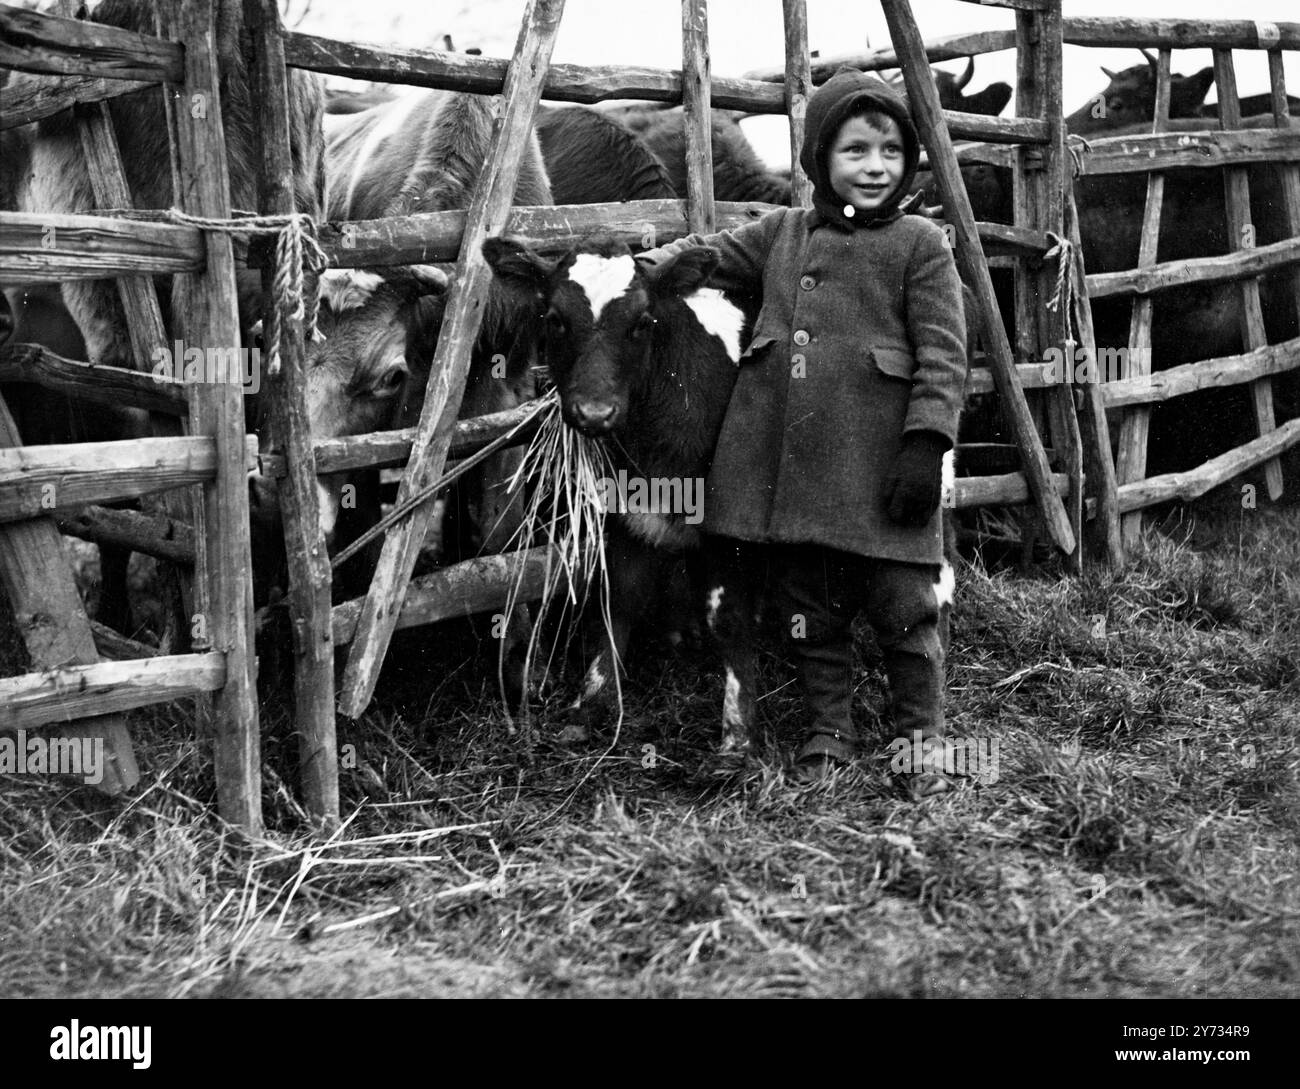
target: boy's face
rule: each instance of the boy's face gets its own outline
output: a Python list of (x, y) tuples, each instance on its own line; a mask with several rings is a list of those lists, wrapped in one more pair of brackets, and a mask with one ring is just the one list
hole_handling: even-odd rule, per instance
[(880, 128), (860, 116), (852, 116), (842, 124), (831, 147), (827, 161), (829, 182), (836, 195), (859, 212), (874, 211), (886, 201), (901, 182), (905, 167), (905, 151), (903, 137), (896, 120), (886, 117), (880, 118)]

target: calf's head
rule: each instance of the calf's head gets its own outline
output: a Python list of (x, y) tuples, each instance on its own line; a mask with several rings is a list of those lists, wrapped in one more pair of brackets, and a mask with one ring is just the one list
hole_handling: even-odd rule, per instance
[(689, 296), (704, 284), (718, 263), (718, 251), (705, 247), (688, 250), (656, 265), (635, 261), (629, 249), (621, 242), (589, 243), (557, 259), (547, 258), (515, 242), (492, 237), (484, 242), (483, 253), (498, 279), (532, 293), (543, 317), (541, 339), (542, 358), (559, 393), (565, 422), (585, 434), (597, 437), (615, 432), (627, 421), (629, 406), (649, 374), (657, 318), (668, 299)]
[[(432, 266), (377, 270), (333, 269), (321, 275), (318, 327), (324, 339), (307, 345), (306, 374), (308, 422), (313, 439), (337, 438), (400, 426), (403, 408), (421, 394), (428, 377), (428, 363), (441, 321), (447, 276)], [(329, 540), (335, 527), (346, 473), (318, 478), (321, 529)], [(273, 482), (264, 477), (254, 477), (254, 504), (264, 513), (275, 514), (279, 509)], [(271, 427), (262, 428), (262, 447), (282, 445)]]

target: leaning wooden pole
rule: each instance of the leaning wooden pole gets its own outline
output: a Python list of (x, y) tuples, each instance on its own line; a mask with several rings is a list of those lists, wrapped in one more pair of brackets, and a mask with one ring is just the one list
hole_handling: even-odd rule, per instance
[(785, 36), (785, 76), (786, 104), (790, 133), (792, 206), (807, 208), (812, 207), (813, 186), (803, 169), (800, 160), (804, 138), (807, 103), (812, 91), (806, 0), (783, 0)]
[[(294, 317), (281, 332), (281, 370), (279, 376), (267, 376), (273, 431), (286, 459), (286, 476), (279, 485), (289, 581), (288, 601), (292, 620), (295, 722), (299, 737), (303, 800), (309, 813), (328, 822), (338, 820), (338, 769), (334, 696), (334, 648), (331, 623), (331, 569), (321, 524), (315, 460), (309, 426), (303, 321)], [(268, 216), (296, 212), (288, 124), (289, 96), (281, 27), (276, 0), (244, 0), (245, 22), (252, 34), (254, 58), (251, 67), (253, 100), (258, 103), (257, 128), (261, 159), (260, 211)], [(263, 268), (265, 340), (270, 344), (279, 315), (272, 301), (273, 269)]]
[(1075, 535), (1061, 499), (1052, 484), (1051, 473), (1018, 376), (994, 294), (990, 276), (948, 130), (942, 116), (937, 90), (927, 64), (923, 43), (907, 0), (881, 0), (894, 47), (900, 58), (911, 107), (927, 150), (948, 220), (955, 232), (955, 255), (965, 279), (974, 292), (985, 319), (986, 345), (989, 351), (991, 369), (1001, 405), (1010, 417), (1021, 453), (1024, 471), (1031, 493), (1055, 545), (1067, 555), (1075, 551)]
[(707, 0), (682, 0), (683, 65), (682, 70), (683, 117), (687, 165), (687, 217), (690, 230), (695, 233), (710, 234), (716, 230), (716, 213), (714, 201), (711, 98), (711, 79), (707, 23)]
[(1072, 187), (1065, 192), (1064, 214), (1066, 234), (1073, 245), (1074, 258), (1073, 265), (1075, 317), (1086, 359), (1091, 363), (1096, 380), (1085, 383), (1077, 393), (1080, 417), (1080, 427), (1088, 490), (1095, 502), (1095, 513), (1092, 522), (1093, 553), (1102, 558), (1111, 569), (1118, 571), (1125, 565), (1119, 510), (1116, 471), (1112, 454), (1109, 428), (1097, 357), (1095, 333), (1087, 291), (1086, 270), (1077, 212)]
[[(226, 678), (214, 702), (214, 750), (219, 806), (222, 817), (252, 836), (261, 833), (260, 754), (252, 645), (252, 587), (250, 565), (249, 512), (242, 391), (236, 374), (223, 374), (191, 388), (191, 419), (193, 434), (213, 437), (217, 450), (217, 477), (203, 487), (206, 538), (196, 575), (209, 583), (208, 616), (199, 618), (213, 649), (226, 655)], [(160, 16), (171, 37), (185, 46), (185, 77), (179, 107), (174, 112), (178, 136), (180, 186), (177, 199), (188, 214), (221, 219), (230, 218), (230, 187), (221, 114), (212, 0), (180, 0), (176, 6), (160, 5)], [(202, 273), (177, 275), (174, 293), (188, 343), (205, 348), (240, 348), (234, 261), (230, 235), (214, 230), (203, 231), (206, 267)]]
[[(503, 230), (509, 213), (524, 153), (564, 7), (563, 0), (529, 0), (503, 88), (504, 112), (494, 123), (491, 154), (475, 187), (462, 240), (456, 276), (450, 295), (410, 460), (396, 500), (400, 504), (435, 481), (443, 470), (467, 379), (472, 348), (480, 326), (492, 275), (481, 252), (484, 239)], [(353, 641), (339, 698), (339, 711), (355, 719), (369, 703), (397, 620), (419, 547), (431, 518), (431, 504), (424, 504), (387, 535)]]

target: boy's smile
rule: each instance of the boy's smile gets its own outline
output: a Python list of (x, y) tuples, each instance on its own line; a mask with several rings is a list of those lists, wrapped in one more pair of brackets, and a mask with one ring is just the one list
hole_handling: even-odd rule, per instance
[(896, 120), (883, 115), (875, 115), (871, 122), (861, 116), (852, 116), (841, 125), (827, 157), (827, 174), (831, 187), (837, 196), (859, 212), (874, 211), (887, 201), (902, 180), (905, 167), (905, 151), (903, 137)]

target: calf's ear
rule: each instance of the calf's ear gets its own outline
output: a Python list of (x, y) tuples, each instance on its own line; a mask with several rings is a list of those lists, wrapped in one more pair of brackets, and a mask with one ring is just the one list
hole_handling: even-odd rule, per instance
[(660, 294), (689, 294), (705, 284), (718, 265), (720, 257), (719, 251), (711, 247), (699, 246), (684, 251), (654, 266), (642, 265), (644, 272), (654, 289)]
[(482, 248), (482, 253), (498, 279), (515, 286), (524, 287), (540, 293), (544, 290), (555, 267), (554, 263), (530, 250), (517, 242), (499, 237), (485, 239)]

